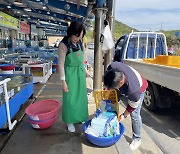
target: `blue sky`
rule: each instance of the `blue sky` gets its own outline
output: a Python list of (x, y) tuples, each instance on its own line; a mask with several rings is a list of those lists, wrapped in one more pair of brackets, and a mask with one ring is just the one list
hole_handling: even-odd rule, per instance
[(157, 31), (161, 29), (166, 30), (180, 30), (180, 0), (115, 0), (115, 19), (127, 25), (137, 29), (140, 30), (153, 31)]

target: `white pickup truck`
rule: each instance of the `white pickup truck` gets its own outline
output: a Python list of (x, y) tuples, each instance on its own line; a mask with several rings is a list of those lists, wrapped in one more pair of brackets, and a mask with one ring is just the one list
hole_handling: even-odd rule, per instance
[[(163, 33), (149, 32), (131, 32), (125, 40), (119, 40), (119, 47), (116, 43), (115, 60), (121, 61), (133, 67), (148, 80), (149, 85), (145, 94), (144, 104), (146, 108), (150, 110), (154, 110), (158, 108), (157, 107), (161, 108), (170, 107), (173, 101), (180, 101), (180, 56), (168, 56), (167, 49), (166, 38)], [(118, 60), (117, 56), (117, 52), (120, 48), (122, 52), (118, 54), (122, 56)]]

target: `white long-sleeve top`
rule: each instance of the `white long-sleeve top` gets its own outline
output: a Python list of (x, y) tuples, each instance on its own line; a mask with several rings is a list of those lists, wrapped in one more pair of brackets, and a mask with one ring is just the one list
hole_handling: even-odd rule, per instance
[[(60, 42), (58, 49), (58, 63), (60, 78), (60, 80), (65, 80), (65, 75), (64, 66), (65, 60), (68, 50), (67, 46), (62, 42)], [(86, 60), (86, 58), (84, 55), (84, 60)], [(82, 47), (84, 50), (83, 44)]]

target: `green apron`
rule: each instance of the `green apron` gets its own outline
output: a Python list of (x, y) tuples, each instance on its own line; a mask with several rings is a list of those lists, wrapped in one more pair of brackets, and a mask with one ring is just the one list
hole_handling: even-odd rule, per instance
[(68, 88), (69, 91), (67, 92), (63, 92), (63, 97), (62, 114), (62, 118), (65, 123), (75, 123), (87, 121), (88, 117), (88, 101), (87, 97), (86, 80), (85, 72), (83, 64), (83, 53), (79, 45), (79, 51), (75, 52), (73, 52), (71, 46), (70, 48), (70, 52), (66, 57), (64, 67), (65, 71), (65, 75), (66, 81)]

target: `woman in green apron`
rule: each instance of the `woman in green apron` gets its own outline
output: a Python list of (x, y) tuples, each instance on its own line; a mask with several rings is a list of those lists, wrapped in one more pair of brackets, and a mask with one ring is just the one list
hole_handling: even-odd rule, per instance
[(62, 117), (63, 121), (67, 124), (68, 129), (71, 133), (75, 131), (74, 123), (85, 122), (88, 118), (88, 102), (87, 98), (86, 79), (86, 71), (83, 64), (84, 59), (81, 40), (85, 34), (85, 30), (83, 24), (78, 22), (72, 22), (67, 31), (67, 36), (63, 38), (63, 39), (59, 45), (58, 53), (59, 61), (59, 66), (60, 78), (62, 82), (63, 90), (63, 98), (62, 113)]

